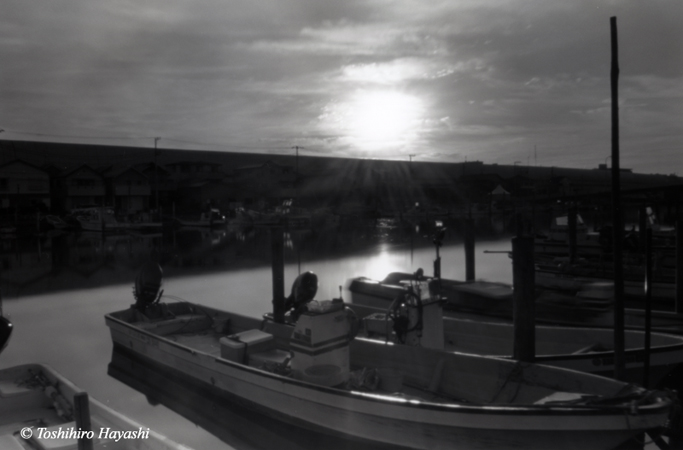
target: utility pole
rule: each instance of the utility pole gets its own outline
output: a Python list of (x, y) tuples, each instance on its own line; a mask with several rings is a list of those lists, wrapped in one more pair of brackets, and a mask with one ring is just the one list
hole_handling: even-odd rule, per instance
[[(158, 184), (157, 161), (158, 152), (157, 147), (157, 142), (162, 138), (158, 137), (154, 137), (154, 166), (155, 180), (154, 180), (156, 199), (156, 204), (157, 214), (159, 214), (159, 188)], [(161, 217), (158, 219), (161, 220)]]
[(303, 151), (304, 147), (300, 146), (294, 146), (291, 148), (295, 149), (296, 153), (295, 166), (295, 173), (298, 180), (298, 166), (299, 150), (302, 149)]
[(295, 192), (295, 196), (298, 196), (298, 191), (297, 193), (298, 188), (299, 168), (298, 163), (299, 155), (299, 151), (300, 149), (304, 149), (304, 147), (295, 145), (295, 146), (291, 147), (296, 150), (295, 163), (295, 179), (294, 184)]
[(414, 154), (410, 154), (408, 155), (409, 157), (409, 162), (412, 162), (412, 158), (418, 155)]

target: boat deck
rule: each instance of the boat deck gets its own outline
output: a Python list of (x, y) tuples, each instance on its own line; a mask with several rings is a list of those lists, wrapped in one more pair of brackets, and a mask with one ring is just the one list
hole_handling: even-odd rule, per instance
[[(375, 377), (374, 382), (365, 380), (367, 384), (363, 386), (363, 380), (358, 380), (359, 374), (364, 373), (365, 366), (356, 365), (350, 367), (352, 374), (356, 374), (356, 381), (337, 387), (349, 391), (358, 389), (376, 391), (380, 393), (389, 393), (406, 400), (426, 401), (432, 403), (448, 404), (459, 403), (471, 403), (466, 400), (439, 393), (435, 389), (431, 391), (422, 386), (413, 383), (395, 380), (391, 383), (382, 383), (380, 375), (375, 371), (368, 372), (370, 378)], [(216, 331), (212, 328), (188, 332), (171, 332), (164, 336), (169, 340), (197, 351), (216, 357), (221, 357), (221, 348), (220, 339), (226, 337), (224, 333)], [(278, 356), (289, 353), (287, 346), (281, 345), (277, 349), (270, 348), (264, 351), (251, 354), (245, 361), (250, 366), (267, 369), (265, 361), (273, 363), (282, 362)], [(179, 315), (177, 323), (189, 320)]]
[[(512, 361), (503, 368), (500, 360), (470, 359), (449, 352), (447, 358), (441, 353), (408, 346), (381, 346), (356, 338), (350, 348), (349, 382), (336, 388), (396, 395), (404, 399), (425, 401), (438, 404), (510, 404), (543, 402), (545, 398), (557, 392), (555, 387), (538, 385), (536, 381), (518, 392), (504, 387), (514, 379), (512, 385), (519, 386), (518, 370)], [(232, 314), (194, 305), (169, 304), (161, 307), (160, 317), (145, 320), (133, 309), (114, 313), (115, 317), (138, 328), (152, 333), (193, 351), (291, 377), (288, 362), (292, 355), (290, 351), (291, 325)], [(486, 344), (483, 333), (467, 329), (467, 336), (458, 335), (456, 341), (446, 343), (447, 350), (457, 350)], [(239, 351), (236, 344), (244, 334), (253, 334), (265, 338), (249, 344)], [(572, 351), (595, 351), (595, 341), (590, 339), (589, 345), (573, 340), (570, 344)], [(395, 385), (384, 383), (393, 377), (381, 374), (384, 369), (399, 373)], [(592, 388), (587, 385), (583, 394), (590, 394)], [(503, 333), (494, 340), (508, 337)], [(383, 364), (376, 365), (380, 357)], [(471, 325), (476, 328), (478, 324), (474, 321)]]
[(215, 357), (219, 357), (221, 355), (220, 338), (224, 337), (224, 334), (215, 332), (214, 330), (205, 330), (192, 333), (180, 333), (167, 336), (170, 340), (193, 349), (200, 352), (208, 354)]

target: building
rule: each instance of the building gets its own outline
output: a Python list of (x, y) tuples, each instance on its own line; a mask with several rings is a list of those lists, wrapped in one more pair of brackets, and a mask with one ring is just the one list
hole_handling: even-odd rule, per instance
[(279, 203), (284, 199), (293, 197), (295, 193), (295, 184), (297, 175), (293, 167), (276, 163), (272, 161), (267, 161), (261, 164), (246, 165), (235, 168), (230, 179), (230, 183), (233, 188), (233, 199), (247, 203)]
[(69, 211), (77, 207), (90, 206), (112, 206), (105, 203), (106, 191), (106, 184), (104, 175), (87, 165), (83, 164), (74, 168), (64, 170), (54, 178), (53, 187), (53, 197), (56, 209), (63, 211)]
[(165, 168), (172, 177), (178, 181), (195, 180), (222, 180), (226, 175), (220, 169), (223, 164), (201, 161), (188, 161), (186, 160), (165, 164)]
[(117, 213), (130, 214), (148, 211), (150, 206), (151, 189), (149, 179), (139, 171), (128, 166), (127, 168), (111, 169), (104, 173), (106, 182), (107, 194), (106, 192), (107, 204), (112, 205)]
[(29, 163), (17, 159), (0, 165), (0, 209), (6, 212), (12, 211), (19, 212), (47, 211), (51, 208), (50, 187), (50, 177), (48, 172)]
[(150, 198), (149, 205), (150, 209), (157, 209), (157, 205), (168, 210), (173, 204), (178, 202), (177, 193), (177, 182), (170, 172), (167, 168), (153, 162), (140, 164), (133, 167), (147, 177), (150, 187)]

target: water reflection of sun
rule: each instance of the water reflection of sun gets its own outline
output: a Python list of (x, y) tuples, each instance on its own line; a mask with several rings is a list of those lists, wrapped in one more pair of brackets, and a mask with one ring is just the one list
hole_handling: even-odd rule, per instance
[(321, 119), (325, 127), (331, 127), (333, 132), (342, 136), (349, 144), (362, 150), (372, 150), (393, 149), (412, 144), (417, 138), (423, 115), (423, 105), (419, 98), (405, 93), (391, 90), (370, 90), (356, 92), (344, 101), (328, 105)]

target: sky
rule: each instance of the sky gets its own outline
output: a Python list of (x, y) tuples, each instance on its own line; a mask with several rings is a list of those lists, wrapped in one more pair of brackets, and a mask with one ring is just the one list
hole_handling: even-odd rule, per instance
[(683, 174), (683, 0), (343, 0), (109, 0), (103, 3), (83, 0), (4, 0), (0, 27), (0, 140), (29, 140), (151, 147), (168, 148), (291, 154), (298, 150), (302, 155), (457, 162), (478, 160), (488, 163), (591, 168), (611, 163), (610, 16), (618, 20), (620, 166), (644, 173)]

